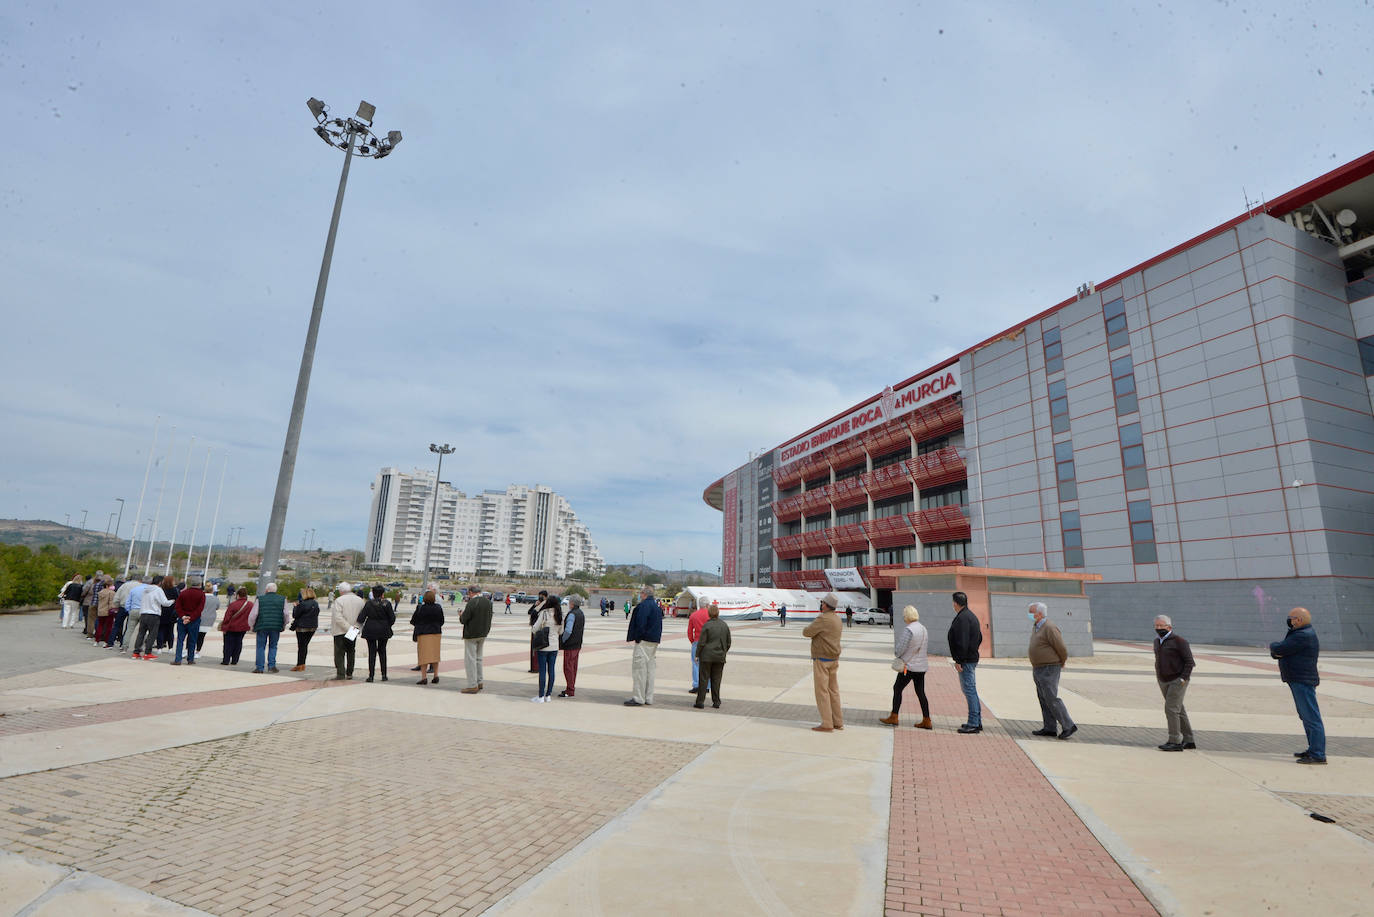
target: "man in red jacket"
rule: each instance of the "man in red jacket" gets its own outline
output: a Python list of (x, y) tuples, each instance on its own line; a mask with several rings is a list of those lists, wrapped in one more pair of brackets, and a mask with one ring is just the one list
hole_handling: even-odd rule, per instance
[(183, 641), (185, 645), (187, 665), (195, 664), (196, 643), (199, 632), (199, 623), (205, 604), (205, 596), (199, 577), (192, 577), (186, 588), (180, 590), (174, 603), (176, 638), (174, 658), (172, 665), (181, 665)]
[(702, 607), (697, 609), (688, 617), (687, 635), (691, 645), (691, 662), (692, 686), (688, 693), (698, 693), (700, 665), (698, 655), (698, 643), (703, 628), (709, 616), (709, 608)]

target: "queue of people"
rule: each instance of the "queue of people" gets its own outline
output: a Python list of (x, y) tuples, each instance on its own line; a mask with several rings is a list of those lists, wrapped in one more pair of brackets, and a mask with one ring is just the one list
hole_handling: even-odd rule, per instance
[[(173, 665), (194, 665), (210, 628), (223, 634), (221, 666), (238, 666), (247, 633), (255, 634), (255, 673), (277, 673), (276, 650), (283, 629), (296, 633), (297, 655), (292, 671), (303, 671), (322, 610), (314, 588), (302, 588), (288, 615), (285, 599), (271, 583), (257, 599), (239, 587), (219, 617), (218, 587), (207, 588), (197, 575), (177, 584), (169, 576), (130, 576), (121, 582), (99, 570), (91, 579), (75, 576), (60, 589), (59, 627), (73, 630), (78, 623), (94, 646), (126, 649), (126, 633), (134, 626), (131, 659), (154, 660), (159, 650), (174, 646)], [(329, 597), (327, 607), (334, 652), (335, 680), (352, 680), (359, 637), (368, 647), (368, 681), (388, 681), (387, 648), (398, 617), (380, 584), (368, 590), (343, 581)], [(564, 686), (557, 697), (574, 698), (585, 624), (580, 597), (564, 600), (544, 590), (529, 608), (530, 672), (538, 676), (537, 703), (548, 703), (555, 693), (557, 656), (562, 652)], [(1268, 646), (1290, 691), (1306, 737), (1306, 748), (1293, 754), (1298, 764), (1326, 765), (1325, 731), (1317, 698), (1319, 644), (1308, 608), (1291, 609), (1286, 636)], [(1079, 729), (1059, 695), (1060, 677), (1069, 657), (1067, 646), (1044, 601), (1027, 605), (1030, 632), (1027, 654), (1043, 725), (1031, 735), (1069, 740)], [(1196, 663), (1187, 640), (1177, 633), (1169, 616), (1160, 614), (1153, 619), (1155, 675), (1163, 701), (1167, 735), (1159, 750), (1176, 753), (1198, 748), (1184, 700)], [(819, 732), (843, 731), (844, 721), (838, 679), (844, 623), (837, 613), (839, 598), (831, 592), (820, 601), (819, 612), (801, 633), (809, 642)], [(878, 722), (897, 727), (906, 687), (911, 686), (921, 710), (915, 728), (934, 729), (924, 680), (929, 671), (929, 634), (914, 605), (903, 608), (903, 627), (894, 628), (892, 701), (890, 712)], [(732, 635), (714, 603), (689, 615), (690, 688), (699, 710), (709, 690), (714, 709), (721, 707), (721, 684)], [(632, 652), (632, 694), (624, 706), (652, 706), (665, 607), (646, 586), (635, 605), (624, 603)], [(978, 734), (983, 728), (976, 676), (983, 630), (964, 593), (955, 591), (946, 642), (968, 710), (959, 734)], [(461, 619), (467, 695), (484, 690), (483, 657), (493, 618), (492, 601), (475, 586), (468, 588)], [(421, 685), (438, 683), (445, 615), (435, 589), (421, 594), (410, 619)], [(613, 606), (603, 598), (599, 611), (604, 617)]]

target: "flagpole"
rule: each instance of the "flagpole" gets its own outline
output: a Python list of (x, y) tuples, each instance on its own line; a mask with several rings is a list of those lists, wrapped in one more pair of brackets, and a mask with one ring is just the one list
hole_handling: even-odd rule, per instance
[(202, 577), (203, 582), (208, 575), (208, 569), (213, 548), (213, 542), (222, 495), (225, 472), (227, 468), (227, 452), (222, 467), (221, 475), (212, 522), (212, 526), (207, 548), (207, 552)]
[(168, 451), (160, 486), (153, 524), (149, 535), (150, 539), (145, 567), (145, 576), (151, 576), (151, 567), (154, 544), (156, 540), (157, 530), (160, 520), (160, 510), (163, 494), (165, 490), (166, 479), (175, 440), (175, 434), (176, 426), (173, 424), (169, 439)]
[(196, 509), (191, 537), (188, 547), (188, 553), (183, 580), (189, 580), (192, 557), (198, 528), (198, 524), (212, 450), (207, 448), (207, 453)]
[(170, 566), (175, 544), (176, 531), (178, 526), (185, 488), (191, 462), (195, 438), (192, 435), (188, 449), (188, 456), (183, 475), (183, 481), (181, 486), (173, 525), (170, 534), (167, 560), (164, 566), (164, 575), (170, 575)]
[(135, 516), (134, 532), (132, 533), (124, 570), (123, 579), (128, 579), (139, 526), (138, 521), (141, 515), (141, 509), (144, 498), (156, 446), (158, 430), (160, 425), (160, 415), (156, 416), (153, 440), (148, 453), (148, 458), (145, 467), (145, 473)]

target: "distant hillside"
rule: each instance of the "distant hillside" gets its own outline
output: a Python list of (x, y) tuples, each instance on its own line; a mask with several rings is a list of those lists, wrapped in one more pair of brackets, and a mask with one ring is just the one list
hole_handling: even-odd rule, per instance
[(0, 519), (0, 543), (22, 545), (36, 550), (46, 545), (55, 545), (65, 553), (96, 553), (112, 556), (123, 550), (127, 550), (128, 542), (106, 535), (101, 531), (83, 531), (77, 528), (45, 520)]
[(686, 571), (672, 570), (660, 570), (638, 563), (631, 564), (607, 564), (606, 573), (619, 573), (634, 582), (684, 583), (690, 585), (719, 585), (721, 580), (718, 574), (695, 570)]

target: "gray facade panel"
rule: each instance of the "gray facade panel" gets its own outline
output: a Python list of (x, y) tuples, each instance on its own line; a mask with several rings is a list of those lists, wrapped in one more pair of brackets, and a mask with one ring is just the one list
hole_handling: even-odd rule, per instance
[(1319, 576), (1315, 578), (1250, 578), (1224, 582), (1152, 583), (1148, 585), (1088, 583), (1087, 590), (1092, 602), (1094, 629), (1097, 637), (1146, 641), (1152, 639), (1153, 615), (1162, 612), (1170, 615), (1179, 634), (1193, 643), (1262, 646), (1284, 637), (1286, 617), (1291, 607), (1302, 606), (1310, 609), (1323, 650), (1374, 650), (1374, 580)]
[(991, 594), (990, 599), (990, 615), (993, 655), (998, 658), (1026, 658), (1031, 632), (1031, 621), (1027, 613), (1029, 604), (1035, 600), (1046, 603), (1049, 620), (1059, 627), (1070, 657), (1089, 657), (1093, 655), (1092, 641), (1093, 637), (1090, 601), (1087, 597), (1041, 596), (1014, 594)]

